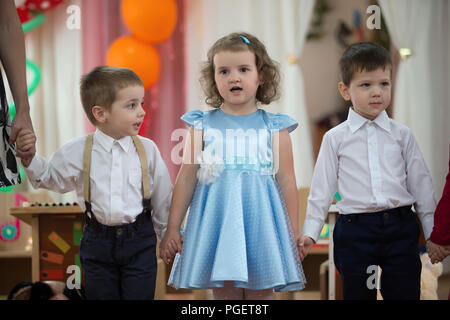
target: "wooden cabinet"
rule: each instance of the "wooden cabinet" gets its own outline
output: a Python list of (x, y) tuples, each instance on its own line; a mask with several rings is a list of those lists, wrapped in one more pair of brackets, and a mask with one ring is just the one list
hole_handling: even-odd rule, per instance
[(81, 272), (81, 266), (79, 256), (79, 249), (82, 232), (82, 217), (83, 213), (80, 207), (76, 205), (72, 206), (40, 206), (11, 208), (10, 213), (32, 227), (32, 282), (37, 281), (54, 280), (66, 282), (67, 278), (71, 276), (76, 272), (73, 266), (79, 266), (78, 272)]

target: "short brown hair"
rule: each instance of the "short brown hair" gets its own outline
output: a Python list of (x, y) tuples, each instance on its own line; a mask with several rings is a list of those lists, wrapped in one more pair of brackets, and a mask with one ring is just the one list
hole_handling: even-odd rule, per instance
[[(263, 43), (262, 43), (253, 35), (246, 33), (232, 33), (214, 42), (216, 43), (209, 49), (207, 56), (207, 61), (203, 63), (200, 80), (206, 97), (205, 102), (216, 109), (222, 105), (223, 100), (216, 86), (214, 74), (215, 74), (214, 57), (218, 52), (225, 51), (243, 51), (248, 50), (255, 54), (255, 62), (259, 77), (264, 82), (257, 88), (256, 100), (263, 104), (267, 104), (278, 99), (280, 95), (280, 75), (278, 63), (270, 58)], [(241, 36), (245, 37), (246, 41)]]
[(361, 42), (350, 45), (345, 51), (340, 61), (341, 81), (347, 86), (349, 86), (353, 75), (358, 71), (373, 71), (379, 68), (390, 68), (392, 73), (392, 62), (389, 51), (377, 44), (370, 42)]
[(83, 108), (87, 116), (93, 125), (96, 125), (96, 121), (92, 113), (92, 107), (97, 106), (101, 106), (108, 110), (116, 99), (116, 95), (119, 90), (129, 86), (136, 85), (143, 86), (143, 82), (136, 73), (129, 69), (109, 66), (97, 66), (90, 72), (82, 76), (80, 83), (80, 95)]

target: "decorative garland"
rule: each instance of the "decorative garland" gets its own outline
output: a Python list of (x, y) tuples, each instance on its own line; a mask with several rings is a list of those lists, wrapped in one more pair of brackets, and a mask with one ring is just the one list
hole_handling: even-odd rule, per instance
[(310, 29), (306, 37), (306, 40), (320, 40), (323, 36), (324, 35), (323, 28), (323, 23), (325, 14), (331, 10), (326, 0), (317, 0), (314, 7), (313, 16), (311, 24)]

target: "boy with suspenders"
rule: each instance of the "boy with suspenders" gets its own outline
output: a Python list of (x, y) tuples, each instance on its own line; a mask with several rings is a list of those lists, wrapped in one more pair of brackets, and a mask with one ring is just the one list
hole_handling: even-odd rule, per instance
[[(143, 109), (144, 89), (141, 79), (130, 69), (100, 66), (82, 77), (80, 90), (83, 107), (89, 119), (97, 128), (95, 133), (73, 139), (57, 150), (48, 162), (40, 156), (21, 159), (33, 188), (44, 188), (61, 193), (76, 190), (80, 205), (85, 210), (84, 217), (85, 222), (80, 249), (80, 257), (84, 273), (86, 294), (87, 299), (153, 299), (157, 272), (156, 251), (156, 232), (161, 239), (166, 229), (172, 190), (169, 173), (154, 142), (149, 139), (137, 136), (145, 114)], [(16, 146), (21, 150), (27, 150), (36, 142), (33, 132), (24, 130), (19, 133)]]

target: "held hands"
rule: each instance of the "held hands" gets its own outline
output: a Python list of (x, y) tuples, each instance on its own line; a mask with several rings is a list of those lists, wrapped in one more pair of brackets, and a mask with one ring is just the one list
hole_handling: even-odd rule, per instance
[[(16, 108), (17, 112), (15, 116), (11, 125), (10, 142), (13, 145), (17, 140), (19, 135), (24, 132), (29, 132), (34, 133), (34, 132), (29, 112), (29, 108), (26, 104), (21, 106), (17, 105)], [(16, 151), (17, 157), (24, 159), (30, 159), (30, 163), (36, 152), (34, 144), (28, 148), (20, 149), (19, 147)]]
[(450, 253), (450, 246), (442, 246), (434, 243), (430, 240), (427, 240), (426, 246), (427, 250), (428, 253), (432, 263), (435, 264), (435, 263), (440, 262), (447, 257)]
[(184, 239), (180, 234), (179, 230), (170, 230), (168, 229), (161, 243), (160, 248), (160, 257), (166, 264), (170, 263), (177, 253), (181, 254), (182, 250), (182, 246)]
[(16, 142), (17, 156), (21, 158), (22, 165), (25, 167), (28, 167), (32, 160), (35, 154), (35, 149), (36, 137), (33, 131), (28, 129), (21, 129), (17, 136)]
[(301, 237), (297, 239), (297, 245), (301, 260), (302, 262), (304, 259), (308, 254), (314, 243), (315, 243), (313, 239), (307, 236), (301, 236)]

